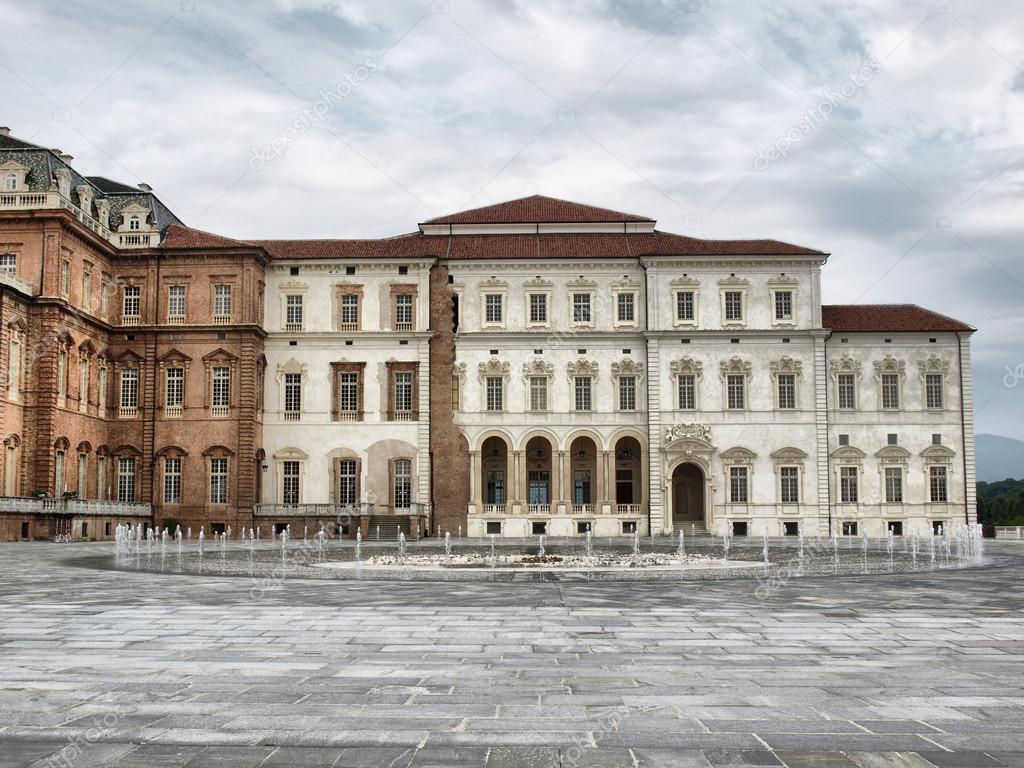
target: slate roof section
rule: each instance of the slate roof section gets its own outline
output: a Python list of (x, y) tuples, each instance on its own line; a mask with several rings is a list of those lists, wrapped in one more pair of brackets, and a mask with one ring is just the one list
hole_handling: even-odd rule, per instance
[(137, 187), (124, 184), (104, 177), (97, 176), (85, 177), (100, 191), (105, 194), (140, 194), (141, 190)]
[(428, 220), (423, 224), (501, 224), (524, 223), (598, 223), (621, 222), (653, 222), (649, 217), (625, 213), (542, 195), (533, 195), (496, 204), (446, 215)]
[(972, 332), (974, 328), (960, 321), (913, 304), (888, 304), (884, 305), (822, 305), (822, 318), (823, 326), (837, 332), (930, 332), (951, 331)]

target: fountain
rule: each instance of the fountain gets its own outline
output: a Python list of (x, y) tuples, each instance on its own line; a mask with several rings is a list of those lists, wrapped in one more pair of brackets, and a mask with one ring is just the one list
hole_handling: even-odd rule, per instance
[(376, 526), (376, 539), (378, 543), (380, 539), (380, 528), (379, 524), (377, 525)]
[(462, 528), (461, 523), (458, 527), (458, 539), (462, 540)]
[(496, 538), (495, 534), (490, 534), (490, 561), (491, 567), (494, 567), (496, 563), (495, 542)]
[(354, 553), (355, 562), (360, 563), (361, 559), (362, 537), (361, 530), (357, 529), (356, 536), (356, 541)]
[(723, 554), (722, 558), (723, 562), (727, 562), (729, 553), (731, 546), (731, 537), (726, 529), (722, 537), (722, 544)]
[(444, 537), (445, 556), (450, 559), (451, 555), (451, 541), (450, 532), (446, 531)]
[(585, 552), (588, 559), (593, 557), (592, 550), (592, 535), (589, 524), (585, 534)]
[(201, 527), (198, 539), (198, 550), (200, 557), (203, 553), (203, 550), (205, 538), (205, 534), (204, 527)]
[(406, 541), (404, 532), (400, 530), (398, 540), (398, 555), (400, 562), (404, 561), (406, 552)]
[(634, 530), (633, 544), (632, 561), (634, 565), (639, 565), (640, 543), (639, 530), (638, 528)]
[(767, 570), (769, 566), (769, 543), (767, 529), (763, 534), (763, 544), (762, 551), (764, 568)]
[(685, 557), (685, 535), (683, 530), (681, 527), (679, 534), (679, 541), (677, 551), (677, 556), (681, 558)]
[(868, 573), (868, 558), (869, 542), (866, 530), (863, 534), (863, 569), (864, 573)]
[(893, 570), (894, 560), (894, 531), (890, 526), (887, 537), (887, 551), (889, 558), (891, 572)]
[(545, 555), (544, 540), (544, 534), (540, 534), (539, 537), (538, 558), (543, 559)]

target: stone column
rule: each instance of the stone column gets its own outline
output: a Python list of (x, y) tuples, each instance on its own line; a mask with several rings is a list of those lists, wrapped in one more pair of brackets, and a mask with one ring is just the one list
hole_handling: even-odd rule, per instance
[(571, 465), (571, 462), (566, 462), (565, 451), (558, 451), (557, 472), (556, 476), (558, 488), (558, 493), (554, 496), (553, 501), (557, 503), (568, 503), (570, 497), (569, 484), (565, 475), (569, 470), (566, 464)]
[(516, 503), (522, 499), (521, 466), (523, 462), (521, 460), (521, 451), (515, 450), (513, 453), (513, 468), (510, 480), (510, 498), (511, 502)]
[(478, 515), (482, 512), (482, 501), (481, 486), (479, 474), (480, 469), (479, 460), (479, 452), (475, 451), (470, 451), (470, 497), (476, 508), (475, 510)]

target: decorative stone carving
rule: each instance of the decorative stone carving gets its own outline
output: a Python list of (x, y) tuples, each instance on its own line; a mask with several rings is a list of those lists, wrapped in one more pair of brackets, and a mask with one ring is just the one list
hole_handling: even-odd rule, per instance
[(481, 379), (495, 376), (508, 377), (510, 372), (510, 366), (508, 362), (503, 362), (496, 358), (491, 358), (487, 362), (479, 364), (479, 375)]
[(749, 361), (745, 361), (738, 357), (733, 357), (728, 360), (720, 362), (720, 374), (723, 379), (729, 375), (743, 375), (749, 377), (752, 373), (752, 365)]
[(580, 359), (568, 363), (567, 368), (567, 373), (570, 378), (578, 376), (596, 376), (598, 373), (599, 364), (595, 361)]
[(539, 357), (534, 357), (523, 365), (523, 380), (528, 382), (531, 377), (540, 377), (553, 378), (554, 374), (554, 365)]
[(918, 361), (917, 365), (922, 378), (929, 374), (940, 374), (944, 375), (948, 374), (950, 367), (949, 361), (934, 354), (930, 354), (928, 358)]
[(880, 379), (883, 374), (898, 374), (901, 378), (905, 378), (906, 372), (906, 368), (905, 361), (896, 359), (893, 355), (887, 353), (882, 360), (876, 360), (873, 365), (876, 379)]
[(632, 376), (636, 376), (639, 381), (643, 376), (643, 365), (629, 358), (625, 358), (621, 361), (611, 363), (611, 369), (612, 377), (617, 378), (623, 375)]
[(773, 375), (784, 374), (793, 374), (799, 377), (802, 375), (802, 362), (786, 355), (778, 360), (770, 362), (770, 370)]
[(699, 380), (702, 376), (702, 362), (688, 357), (684, 357), (672, 361), (670, 365), (670, 372), (673, 377), (686, 374), (694, 375)]
[(862, 364), (860, 360), (855, 358), (845, 352), (840, 358), (832, 360), (830, 366), (833, 377), (843, 374), (852, 374), (858, 377), (862, 374)]
[(675, 424), (666, 429), (665, 442), (670, 443), (679, 440), (698, 440), (709, 444), (711, 440), (711, 431), (710, 426), (697, 423), (684, 423), (680, 424)]

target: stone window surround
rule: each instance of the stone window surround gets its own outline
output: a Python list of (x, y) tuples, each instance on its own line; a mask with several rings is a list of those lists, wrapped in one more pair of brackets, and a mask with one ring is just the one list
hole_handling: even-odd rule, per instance
[[(720, 362), (720, 375), (722, 386), (722, 412), (742, 412), (751, 410), (750, 395), (750, 383), (752, 376), (752, 363), (733, 355), (729, 360)], [(739, 375), (744, 377), (743, 400), (743, 408), (729, 408), (729, 401), (728, 384), (729, 376)]]
[(237, 369), (238, 365), (238, 358), (222, 348), (219, 348), (203, 357), (206, 381), (204, 397), (204, 409), (211, 409), (212, 403), (213, 369), (226, 367), (229, 371), (228, 404), (229, 410), (237, 404), (238, 400), (236, 390), (238, 383)]
[[(593, 329), (595, 325), (595, 317), (599, 309), (596, 304), (597, 283), (582, 276), (567, 285), (568, 297), (569, 327), (576, 329)], [(589, 295), (590, 318), (586, 321), (576, 321), (575, 316), (575, 297), (578, 293)]]
[(183, 318), (187, 317), (187, 312), (189, 293), (189, 287), (188, 276), (174, 276), (165, 279), (164, 293), (165, 309), (164, 314), (167, 322), (171, 322), (170, 318), (180, 316), (170, 314), (170, 294), (172, 288), (181, 288), (184, 290), (183, 301), (183, 314), (179, 317)]
[[(851, 446), (841, 446), (830, 453), (829, 459), (834, 473), (835, 502), (836, 506), (851, 507), (859, 507), (863, 503), (863, 486), (864, 476), (863, 465), (866, 454), (858, 448)], [(843, 502), (842, 497), (842, 468), (855, 467), (857, 471), (857, 502)]]
[[(27, 182), (27, 176), (31, 169), (27, 166), (20, 164), (13, 160), (8, 160), (0, 165), (0, 175), (4, 182), (0, 190), (3, 192), (23, 192), (28, 191)], [(15, 176), (16, 184), (15, 189), (9, 190), (6, 183), (7, 177), (12, 174)]]
[[(487, 414), (504, 413), (508, 412), (510, 366), (508, 362), (503, 362), (493, 357), (486, 362), (479, 365), (480, 396), (480, 413)], [(487, 379), (492, 377), (499, 377), (503, 379), (502, 406), (501, 410), (490, 410), (487, 406)]]
[(276, 372), (276, 378), (278, 385), (279, 409), (282, 419), (284, 418), (285, 408), (286, 374), (293, 374), (298, 373), (300, 377), (300, 394), (299, 415), (305, 410), (305, 396), (308, 379), (308, 365), (291, 358), (286, 361), (277, 365)]
[[(919, 374), (922, 390), (922, 408), (927, 411), (940, 412), (948, 409), (947, 382), (950, 369), (950, 362), (945, 358), (932, 354), (928, 358), (918, 361)], [(941, 389), (942, 405), (938, 407), (928, 407), (927, 379), (929, 375), (941, 375)]]
[[(539, 356), (535, 356), (529, 361), (523, 364), (523, 377), (525, 393), (524, 411), (528, 413), (542, 413), (551, 411), (552, 391), (552, 384), (554, 380), (554, 365)], [(546, 407), (545, 411), (538, 411), (531, 408), (531, 380), (537, 377), (547, 378)]]
[[(807, 453), (797, 447), (786, 447), (773, 452), (771, 456), (775, 468), (776, 488), (777, 499), (780, 505), (793, 506), (805, 504), (804, 486), (805, 470), (805, 463), (808, 457)], [(781, 471), (784, 467), (797, 468), (797, 487), (798, 501), (794, 502), (783, 501), (782, 484), (782, 475)]]
[(157, 360), (158, 369), (158, 410), (163, 411), (166, 405), (167, 397), (167, 381), (166, 370), (173, 368), (183, 369), (182, 388), (182, 408), (184, 409), (188, 391), (189, 368), (192, 359), (175, 349), (171, 349)]
[[(19, 401), (23, 387), (24, 377), (25, 355), (26, 326), (22, 318), (17, 316), (8, 323), (8, 367), (7, 396), (9, 400)], [(15, 358), (16, 351), (18, 364), (13, 377), (11, 375), (11, 365)]]
[[(721, 327), (725, 329), (738, 329), (745, 328), (748, 322), (749, 307), (748, 302), (748, 292), (749, 284), (747, 280), (730, 275), (730, 277), (719, 280), (720, 308)], [(741, 319), (728, 320), (726, 314), (726, 293), (740, 292), (741, 302)]]
[(238, 288), (238, 277), (235, 275), (209, 275), (209, 297), (210, 317), (212, 318), (221, 316), (216, 313), (216, 291), (219, 286), (227, 286), (229, 289), (229, 311), (226, 316), (232, 321), (236, 321), (237, 313), (237, 303), (239, 295)]
[[(744, 447), (734, 447), (722, 452), (721, 460), (724, 476), (724, 484), (726, 504), (731, 507), (747, 507), (753, 504), (754, 472), (756, 453)], [(746, 486), (747, 501), (743, 502), (733, 502), (731, 494), (731, 471), (732, 467), (745, 467), (747, 471)]]
[(329, 495), (330, 503), (341, 504), (340, 495), (340, 462), (345, 461), (353, 461), (355, 465), (355, 473), (354, 478), (355, 482), (354, 495), (356, 504), (360, 503), (362, 496), (362, 458), (356, 453), (348, 449), (341, 449), (338, 455), (331, 455), (330, 460), (330, 479), (331, 485)]
[[(934, 505), (952, 505), (957, 503), (953, 497), (954, 486), (951, 481), (955, 473), (955, 462), (956, 452), (944, 445), (930, 445), (920, 452), (923, 461), (924, 489), (925, 487), (924, 503)], [(930, 475), (932, 466), (943, 466), (946, 470), (946, 501), (931, 501), (931, 479)]]
[(387, 409), (386, 416), (388, 421), (397, 421), (395, 406), (395, 379), (397, 373), (412, 373), (411, 414), (409, 420), (414, 421), (419, 421), (419, 363), (407, 361), (387, 361), (385, 364), (387, 368)]
[(360, 331), (363, 327), (363, 306), (364, 284), (346, 283), (335, 284), (333, 293), (334, 297), (332, 305), (332, 327), (338, 331), (342, 331), (342, 316), (341, 305), (343, 296), (356, 296), (357, 321), (355, 329), (348, 329), (344, 332)]
[[(508, 283), (493, 277), (480, 283), (480, 298), (479, 308), (481, 329), (502, 329), (506, 327), (508, 312)], [(501, 321), (488, 321), (486, 312), (487, 296), (496, 295), (501, 296)]]
[[(569, 411), (575, 413), (594, 413), (599, 411), (598, 385), (599, 381), (599, 362), (586, 359), (578, 359), (567, 363), (567, 373), (570, 389)], [(589, 378), (591, 383), (590, 400), (590, 408), (585, 410), (577, 409), (576, 390), (576, 381), (582, 378)]]
[[(782, 328), (796, 328), (799, 303), (799, 288), (800, 284), (798, 279), (787, 276), (783, 273), (777, 277), (770, 279), (768, 283), (770, 298), (770, 317), (772, 326)], [(779, 319), (776, 315), (776, 294), (780, 292), (789, 292), (791, 296), (791, 316), (787, 319)]]
[[(674, 409), (680, 410), (695, 411), (700, 409), (700, 384), (703, 374), (703, 365), (701, 361), (688, 357), (683, 357), (671, 361), (670, 370), (673, 386), (673, 399)], [(684, 375), (692, 375), (694, 379), (694, 409), (682, 409), (679, 399), (679, 378)]]
[[(873, 365), (877, 388), (877, 411), (899, 411), (905, 409), (904, 394), (906, 375), (906, 366), (905, 361), (896, 358), (890, 353), (886, 353), (882, 359), (874, 361)], [(897, 375), (897, 408), (892, 408), (883, 407), (883, 375)]]
[(279, 285), (280, 323), (280, 328), (284, 331), (287, 327), (287, 301), (289, 296), (302, 296), (301, 308), (302, 319), (300, 325), (305, 326), (307, 305), (306, 296), (309, 291), (309, 286), (304, 283), (296, 281), (289, 281)]
[[(875, 453), (875, 457), (878, 471), (881, 504), (892, 506), (902, 506), (906, 501), (906, 487), (905, 482), (907, 474), (907, 469), (910, 453), (903, 446), (893, 445), (887, 445)], [(901, 470), (901, 479), (903, 483), (903, 502), (891, 502), (887, 500), (886, 485), (886, 469), (897, 468)]]
[[(689, 277), (685, 273), (682, 277), (673, 279), (670, 284), (671, 288), (673, 326), (681, 328), (696, 328), (699, 323), (699, 293), (700, 281)], [(693, 294), (693, 318), (689, 320), (681, 320), (678, 315), (678, 294), (688, 292)]]
[[(641, 386), (644, 379), (644, 366), (628, 357), (611, 364), (611, 373), (613, 385), (615, 411), (625, 413), (639, 413), (645, 411), (645, 401), (641, 396), (642, 391)], [(633, 376), (635, 381), (635, 407), (630, 410), (623, 410), (621, 407), (620, 380), (622, 376)]]
[[(525, 312), (525, 324), (528, 329), (544, 329), (551, 328), (553, 307), (552, 299), (553, 291), (552, 283), (545, 281), (535, 280), (525, 284), (524, 300)], [(532, 295), (540, 295), (544, 297), (545, 307), (545, 321), (532, 321)]]
[[(859, 391), (859, 386), (862, 373), (862, 362), (845, 352), (838, 360), (833, 359), (830, 364), (831, 375), (833, 380), (833, 388), (835, 400), (832, 410), (854, 411), (858, 409), (860, 404)], [(839, 408), (839, 377), (842, 373), (854, 376), (854, 404), (852, 408)]]
[[(187, 451), (176, 445), (169, 445), (162, 448), (155, 455), (159, 459), (160, 475), (158, 490), (161, 506), (179, 506), (184, 503), (186, 470), (187, 464), (186, 459), (188, 455)], [(181, 459), (181, 468), (179, 477), (181, 486), (179, 502), (170, 502), (164, 501), (164, 489), (165, 463), (166, 459)]]
[[(283, 504), (284, 488), (284, 461), (295, 461), (299, 463), (299, 476), (298, 503), (302, 503), (305, 496), (306, 465), (308, 460), (308, 455), (299, 449), (290, 447), (281, 450), (273, 455), (276, 477), (276, 503)], [(230, 473), (230, 460), (229, 462), (229, 475)]]
[[(611, 288), (613, 328), (636, 329), (640, 327), (640, 319), (642, 310), (640, 284), (624, 276), (623, 280), (613, 283)], [(624, 294), (633, 294), (633, 320), (619, 320), (619, 297)]]
[(397, 296), (402, 295), (409, 295), (412, 297), (411, 316), (412, 326), (411, 331), (416, 331), (418, 326), (417, 320), (418, 304), (418, 285), (414, 283), (389, 283), (390, 329), (397, 332)]
[[(776, 409), (791, 412), (800, 410), (801, 402), (802, 362), (789, 356), (783, 356), (779, 360), (771, 361), (769, 365), (772, 378), (774, 405)], [(781, 408), (780, 403), (779, 376), (782, 374), (789, 374), (794, 376), (794, 404), (792, 408)]]
[(402, 455), (389, 458), (388, 462), (389, 472), (388, 502), (392, 510), (397, 509), (395, 496), (396, 486), (396, 465), (398, 461), (408, 461), (410, 466), (409, 483), (409, 496), (410, 504), (415, 501), (415, 493), (417, 486), (417, 472), (415, 456), (406, 456)]
[(365, 362), (331, 362), (332, 393), (332, 407), (331, 416), (332, 422), (342, 421), (341, 416), (341, 396), (340, 375), (353, 372), (357, 377), (357, 408), (355, 421), (364, 421), (365, 375)]

